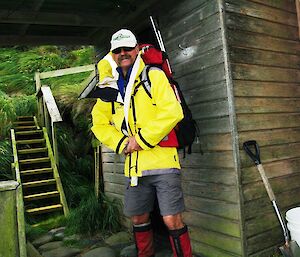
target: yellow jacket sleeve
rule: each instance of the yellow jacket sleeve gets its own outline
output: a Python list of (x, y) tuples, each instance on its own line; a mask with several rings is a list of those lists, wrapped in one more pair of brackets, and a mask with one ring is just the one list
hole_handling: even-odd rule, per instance
[(109, 148), (115, 151), (116, 153), (121, 154), (128, 140), (126, 136), (125, 136), (120, 132), (111, 124), (112, 114), (112, 104), (109, 102), (104, 102), (98, 99), (92, 111), (92, 115), (93, 125), (91, 129), (94, 134), (98, 140)]
[(183, 113), (182, 108), (180, 104), (177, 100), (174, 93), (173, 89), (170, 85), (168, 80), (163, 72), (159, 70), (149, 70), (149, 76), (151, 83), (151, 95), (155, 105), (156, 105), (156, 113), (155, 118), (147, 123), (147, 126), (141, 128), (138, 134), (135, 135), (136, 141), (144, 150), (149, 149), (157, 145), (176, 125), (183, 117)]
[(98, 62), (97, 66), (98, 68), (99, 78), (99, 82), (102, 82), (104, 78), (111, 77), (109, 78), (113, 78), (112, 72), (112, 68), (108, 60), (104, 59), (102, 59)]

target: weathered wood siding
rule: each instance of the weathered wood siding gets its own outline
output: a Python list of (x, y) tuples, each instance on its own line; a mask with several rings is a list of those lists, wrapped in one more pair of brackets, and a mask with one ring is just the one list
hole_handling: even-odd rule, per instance
[[(180, 84), (188, 104), (199, 126), (201, 135), (200, 144), (194, 144), (192, 155), (188, 155), (182, 161), (183, 186), (187, 211), (184, 213), (185, 222), (189, 225), (194, 252), (207, 256), (214, 257), (218, 256), (227, 257), (242, 256), (242, 246), (240, 228), (240, 219), (239, 196), (236, 169), (233, 158), (232, 135), (226, 78), (224, 62), (224, 54), (219, 7), (220, 2), (216, 0), (185, 0), (169, 9), (161, 18), (160, 23), (167, 51), (171, 61), (171, 65), (175, 73), (175, 77)], [(204, 153), (200, 154), (200, 145)]]
[(122, 155), (118, 155), (109, 149), (103, 146), (102, 149), (103, 174), (104, 180), (104, 186), (105, 192), (109, 195), (116, 197), (122, 200), (123, 202), (123, 196), (125, 184), (125, 179), (123, 169), (124, 171), (124, 158)]
[(247, 256), (268, 256), (273, 250), (275, 245), (283, 242), (283, 237), (276, 217), (271, 206), (259, 175), (252, 163), (242, 149), (242, 142), (255, 138), (261, 147), (262, 160), (268, 177), (278, 199), (278, 205), (284, 210), (300, 204), (300, 86), (300, 49), (297, 20), (294, 0), (282, 0), (278, 1), (268, 0), (226, 0), (226, 22), (232, 74), (240, 149), (240, 160), (242, 177), (244, 230), (246, 236)]

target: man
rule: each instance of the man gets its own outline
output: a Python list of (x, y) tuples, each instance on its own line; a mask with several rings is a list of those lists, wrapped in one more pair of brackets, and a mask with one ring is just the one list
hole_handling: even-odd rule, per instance
[(178, 102), (170, 85), (163, 71), (159, 69), (149, 69), (149, 79), (151, 83), (151, 96), (140, 82), (140, 75), (145, 66), (140, 56), (136, 38), (130, 30), (121, 29), (112, 36), (111, 43), (112, 56), (117, 65), (118, 78), (117, 85), (113, 85), (109, 88), (103, 88), (103, 98), (98, 100), (92, 111), (93, 123), (92, 131), (101, 142), (119, 154), (126, 154), (124, 175), (128, 178), (128, 184), (125, 191), (124, 210), (125, 215), (130, 216), (133, 224), (133, 230), (139, 257), (149, 257), (154, 256), (153, 237), (149, 215), (152, 210), (155, 197), (157, 197), (161, 214), (170, 234), (170, 240), (175, 257), (192, 257), (190, 241), (187, 228), (183, 222), (181, 214), (184, 210), (184, 205), (180, 179), (180, 165), (176, 147), (162, 147), (158, 145), (183, 117), (181, 106)]

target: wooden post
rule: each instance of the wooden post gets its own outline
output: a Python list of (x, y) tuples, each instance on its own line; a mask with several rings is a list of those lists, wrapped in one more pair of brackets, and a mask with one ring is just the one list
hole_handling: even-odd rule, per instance
[(43, 121), (45, 128), (46, 126), (47, 131), (51, 132), (50, 131), (50, 127), (49, 116), (48, 109), (46, 105), (46, 101), (44, 96), (42, 97), (43, 105), (43, 115), (44, 123)]
[(99, 167), (100, 147), (98, 146), (97, 145), (94, 149), (94, 154), (95, 170), (95, 194), (98, 200), (99, 196), (99, 188), (100, 190), (99, 186), (100, 182), (99, 184), (99, 170), (100, 172)]
[(18, 247), (18, 237), (16, 217), (16, 189), (19, 184), (15, 181), (1, 181), (0, 184), (0, 210), (1, 208), (0, 217), (1, 224), (0, 228), (0, 232), (3, 236), (0, 241), (0, 256), (19, 256)]
[(94, 162), (95, 180), (95, 194), (98, 199), (99, 196), (99, 191), (104, 192), (103, 172), (102, 161), (102, 156), (101, 143), (94, 137), (93, 136), (92, 142), (92, 146), (94, 150)]
[(300, 0), (295, 0), (296, 4), (297, 17), (298, 23), (298, 29), (299, 39), (300, 37)]
[(26, 243), (25, 225), (24, 208), (23, 193), (21, 184), (20, 183), (16, 190), (16, 197), (17, 209), (16, 207), (17, 213), (18, 233), (20, 257), (25, 257), (27, 256)]
[(51, 124), (52, 138), (53, 149), (55, 161), (58, 169), (59, 166), (59, 162), (58, 149), (57, 144), (56, 131), (56, 127), (55, 123), (51, 120)]
[(18, 185), (16, 188), (16, 205), (17, 225), (18, 233), (19, 249), (20, 257), (27, 257), (26, 244), (25, 225), (24, 208), (23, 195), (21, 177), (19, 169), (19, 164), (18, 159), (16, 142), (14, 130), (12, 129), (11, 128), (11, 133), (12, 147), (14, 159), (14, 165), (15, 177), (17, 181)]
[(40, 73), (38, 72), (35, 73), (36, 89), (37, 104), (38, 116), (38, 121), (41, 126), (44, 126), (44, 110), (43, 101), (42, 99), (40, 89), (41, 91), (41, 84)]

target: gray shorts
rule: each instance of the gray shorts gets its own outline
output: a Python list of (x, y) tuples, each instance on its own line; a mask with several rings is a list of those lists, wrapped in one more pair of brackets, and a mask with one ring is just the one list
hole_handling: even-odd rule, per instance
[(169, 174), (144, 176), (139, 178), (137, 186), (131, 188), (129, 180), (126, 184), (125, 194), (124, 209), (124, 214), (127, 216), (143, 215), (141, 214), (152, 212), (155, 198), (157, 196), (161, 216), (174, 215), (183, 212), (185, 208), (184, 205), (183, 192), (182, 194), (180, 174), (169, 173)]

